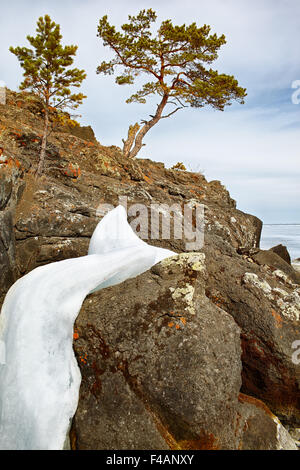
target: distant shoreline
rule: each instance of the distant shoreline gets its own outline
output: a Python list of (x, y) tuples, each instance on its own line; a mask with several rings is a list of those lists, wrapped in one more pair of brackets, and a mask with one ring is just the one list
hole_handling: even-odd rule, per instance
[(269, 249), (277, 245), (281, 244), (287, 247), (289, 253), (292, 261), (300, 257), (300, 223), (275, 223), (273, 224), (263, 224), (261, 237), (260, 244), (261, 249)]

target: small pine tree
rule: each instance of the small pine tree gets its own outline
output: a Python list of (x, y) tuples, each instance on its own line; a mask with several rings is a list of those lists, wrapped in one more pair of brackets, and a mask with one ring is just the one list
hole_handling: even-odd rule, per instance
[(69, 87), (80, 87), (82, 81), (87, 77), (85, 71), (77, 68), (70, 69), (74, 59), (78, 47), (74, 45), (62, 46), (61, 42), (62, 36), (60, 32), (60, 26), (51, 20), (50, 15), (46, 15), (38, 19), (35, 37), (29, 35), (26, 37), (33, 49), (25, 47), (10, 47), (9, 51), (16, 55), (24, 71), (23, 75), (24, 79), (20, 86), (20, 90), (29, 90), (33, 92), (41, 99), (44, 109), (44, 127), (39, 161), (37, 171), (38, 177), (43, 173), (49, 129), (49, 113), (51, 108), (55, 108), (59, 112), (63, 111), (65, 108), (76, 109), (82, 102), (86, 96), (81, 93), (72, 93)]

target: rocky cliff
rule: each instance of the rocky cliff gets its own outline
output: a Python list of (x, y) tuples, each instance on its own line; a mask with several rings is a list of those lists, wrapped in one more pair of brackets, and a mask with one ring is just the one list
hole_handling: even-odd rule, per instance
[[(295, 449), (300, 427), (300, 367), (293, 358), (293, 343), (300, 339), (300, 298), (299, 275), (280, 252), (259, 250), (262, 222), (255, 217), (240, 211), (224, 186), (218, 181), (208, 182), (202, 174), (168, 169), (161, 163), (139, 159), (125, 162), (118, 146), (104, 147), (95, 138), (91, 127), (70, 128), (54, 122), (47, 149), (46, 172), (40, 180), (34, 177), (42, 133), (42, 109), (38, 100), (31, 94), (7, 91), (7, 105), (0, 105), (0, 145), (5, 149), (0, 167), (0, 302), (15, 280), (40, 265), (86, 254), (90, 237), (101, 217), (104, 204), (118, 205), (121, 196), (126, 199), (130, 222), (135, 219), (131, 207), (140, 208), (139, 223), (150, 231), (142, 235), (148, 243), (171, 249), (179, 255), (155, 266), (141, 276), (91, 295), (85, 300), (74, 330), (74, 348), (82, 374), (80, 398), (70, 435), (72, 449)], [(204, 246), (194, 252), (186, 252), (187, 237), (176, 238), (171, 230), (170, 237), (151, 238), (150, 228), (156, 232), (159, 222), (152, 208), (163, 205), (179, 209), (197, 203), (201, 203), (205, 214)]]

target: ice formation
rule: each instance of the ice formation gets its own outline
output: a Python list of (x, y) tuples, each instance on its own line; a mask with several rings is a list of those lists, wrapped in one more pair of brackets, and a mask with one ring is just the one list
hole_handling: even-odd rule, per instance
[(68, 432), (69, 426), (77, 406), (81, 376), (72, 347), (74, 322), (87, 295), (92, 292), (121, 282), (144, 272), (161, 260), (174, 255), (171, 251), (151, 246), (140, 239), (133, 231), (127, 222), (126, 211), (121, 205), (107, 214), (98, 224), (90, 241), (88, 255), (52, 263), (35, 269), (16, 282), (7, 293), (0, 316), (0, 343), (5, 346), (5, 358), (0, 365), (0, 450), (49, 450), (62, 449)]

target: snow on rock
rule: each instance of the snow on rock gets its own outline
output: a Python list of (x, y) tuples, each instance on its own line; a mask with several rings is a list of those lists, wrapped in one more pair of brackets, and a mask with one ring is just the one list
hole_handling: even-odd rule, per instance
[(72, 347), (74, 322), (85, 298), (89, 293), (121, 282), (144, 272), (161, 260), (174, 255), (171, 251), (151, 246), (139, 239), (127, 222), (126, 211), (121, 205), (107, 214), (97, 226), (91, 239), (88, 255), (52, 263), (35, 269), (16, 282), (7, 293), (0, 316), (0, 343), (5, 346), (5, 356), (0, 363), (0, 449), (17, 450), (54, 450), (63, 448), (70, 424), (77, 407), (81, 376)]

